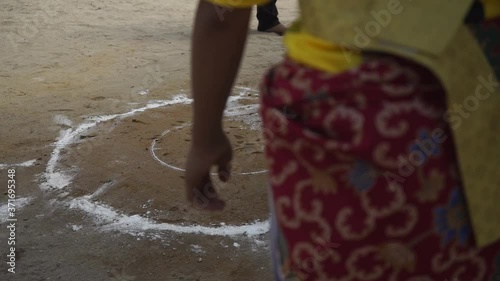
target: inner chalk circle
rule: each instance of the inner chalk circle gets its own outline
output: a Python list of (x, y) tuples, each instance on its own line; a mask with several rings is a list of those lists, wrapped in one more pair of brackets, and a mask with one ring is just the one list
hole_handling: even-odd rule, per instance
[[(154, 160), (161, 164), (161, 165), (173, 170), (181, 172), (185, 172), (186, 170), (174, 164), (170, 161), (166, 161), (161, 159), (157, 152), (163, 149), (158, 147), (159, 142), (160, 143), (161, 139), (165, 137), (169, 134), (177, 130), (185, 129), (193, 124), (190, 123), (178, 126), (166, 130), (158, 137), (153, 140), (150, 146), (150, 153)], [(269, 170), (265, 169), (258, 169), (251, 171), (233, 172), (233, 174), (238, 175), (254, 175), (266, 173)], [(236, 154), (240, 150), (245, 149), (244, 141), (238, 140), (234, 141), (238, 146), (238, 142), (244, 143), (238, 147), (232, 147)], [(212, 173), (212, 175), (217, 175), (217, 173)], [(242, 137), (237, 135), (233, 137)], [(242, 122), (240, 121), (233, 121), (236, 122)], [(253, 153), (258, 152), (257, 150)]]
[[(117, 190), (110, 187), (120, 181), (118, 177), (94, 189), (90, 187), (88, 195), (84, 195), (77, 191), (74, 197), (68, 195), (77, 179), (79, 184), (88, 177), (75, 178), (73, 164), (71, 169), (65, 168), (64, 161), (69, 161), (71, 152), (78, 148), (75, 144), (93, 146), (85, 140), (79, 142), (79, 136), (102, 125), (111, 120), (121, 120), (149, 110), (180, 104), (188, 104), (192, 101), (184, 95), (178, 95), (169, 100), (155, 101), (141, 107), (119, 114), (89, 117), (85, 122), (72, 128), (62, 131), (60, 136), (53, 144), (53, 149), (45, 169), (40, 185), (41, 190), (57, 190), (62, 191), (68, 189), (68, 191), (52, 193), (59, 196), (53, 199), (59, 201), (57, 206), (68, 206), (72, 209), (77, 209), (89, 215), (95, 219), (98, 227), (104, 231), (112, 230), (134, 235), (144, 236), (145, 231), (184, 233), (188, 233), (204, 235), (231, 236), (238, 235), (252, 237), (267, 233), (269, 229), (269, 220), (259, 221), (245, 219), (240, 221), (254, 221), (248, 224), (231, 223), (218, 226), (205, 226), (197, 223), (179, 224), (168, 222), (161, 222), (149, 217), (140, 214), (130, 215), (122, 210), (111, 207), (113, 204), (106, 201), (102, 203), (96, 199), (104, 200), (101, 196), (106, 193), (109, 195)], [(91, 170), (84, 169), (85, 165), (77, 165), (80, 176), (84, 172), (92, 174)], [(255, 196), (261, 191), (251, 187), (249, 191), (254, 193), (250, 196)], [(254, 183), (254, 178), (245, 178), (241, 179)], [(264, 218), (267, 214), (267, 210), (258, 216)], [(176, 127), (163, 132), (167, 135), (169, 131), (175, 131)], [(83, 186), (93, 186), (93, 184), (86, 184)], [(181, 126), (186, 128), (190, 124)], [(28, 165), (29, 161), (22, 164)], [(103, 182), (108, 178), (102, 178)], [(159, 237), (155, 233), (153, 237)], [(97, 146), (96, 149), (102, 146)]]

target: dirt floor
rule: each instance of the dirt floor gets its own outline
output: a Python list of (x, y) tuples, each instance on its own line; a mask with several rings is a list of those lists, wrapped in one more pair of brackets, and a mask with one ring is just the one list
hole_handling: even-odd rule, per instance
[[(0, 6), (0, 251), (2, 258), (0, 280), (62, 280), (67, 281), (92, 280), (189, 280), (210, 281), (271, 280), (268, 234), (267, 184), (257, 110), (259, 80), (266, 69), (281, 59), (284, 51), (280, 36), (255, 32), (256, 19), (252, 24), (245, 60), (226, 114), (226, 126), (235, 150), (235, 175), (231, 182), (219, 187), (228, 204), (225, 212), (209, 214), (191, 209), (184, 200), (182, 171), (189, 142), (190, 121), (189, 60), (192, 18), (197, 1), (93, 0), (2, 0)], [(291, 23), (297, 12), (295, 1), (279, 2), (280, 17), (285, 24)], [(8, 272), (14, 264), (8, 264), (11, 247), (15, 247), (15, 274)], [(16, 199), (8, 207), (9, 185), (15, 185)], [(7, 228), (15, 223), (15, 231)]]

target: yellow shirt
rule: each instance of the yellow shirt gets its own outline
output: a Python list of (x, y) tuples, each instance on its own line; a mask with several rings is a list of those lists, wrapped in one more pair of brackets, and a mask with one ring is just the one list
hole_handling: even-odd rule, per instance
[[(329, 42), (309, 34), (303, 30), (300, 21), (296, 21), (286, 32), (284, 38), (284, 43), (287, 50), (287, 56), (293, 60), (308, 66), (324, 71), (332, 73), (338, 73), (361, 64), (362, 60), (360, 55), (346, 49), (340, 48)], [(211, 3), (226, 7), (237, 8), (246, 8), (267, 3), (270, 0), (207, 0)]]
[[(296, 21), (287, 31), (284, 38), (284, 43), (287, 50), (287, 56), (295, 61), (320, 70), (331, 73), (339, 73), (362, 63), (362, 58), (359, 52), (351, 50), (342, 46), (338, 46), (314, 36), (304, 31), (300, 21)], [(210, 2), (217, 5), (235, 8), (247, 8), (256, 5), (266, 4), (270, 0), (207, 0)], [(485, 10), (485, 16), (490, 19), (496, 17), (500, 17), (500, 1), (496, 0), (482, 0)]]
[(484, 6), (485, 14), (486, 19), (491, 19), (495, 18), (500, 17), (500, 1), (496, 0), (482, 0), (483, 6)]

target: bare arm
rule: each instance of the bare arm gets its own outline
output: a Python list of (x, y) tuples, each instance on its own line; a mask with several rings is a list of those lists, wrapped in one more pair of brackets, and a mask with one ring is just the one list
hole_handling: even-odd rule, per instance
[(201, 0), (198, 7), (194, 27), (192, 45), (192, 88), (194, 100), (194, 112), (193, 121), (192, 144), (186, 168), (186, 189), (188, 200), (208, 210), (219, 210), (224, 208), (224, 202), (219, 198), (212, 185), (209, 175), (211, 166), (218, 166), (220, 179), (227, 180), (229, 176), (229, 163), (232, 157), (231, 147), (223, 131), (222, 124), (222, 117), (225, 106), (239, 68), (247, 36), (251, 9), (237, 9), (225, 12), (222, 19), (215, 6), (205, 1)]
[(251, 9), (237, 9), (224, 13), (224, 19), (220, 18), (214, 5), (202, 0), (199, 5), (194, 26), (192, 45), (192, 87), (194, 99), (194, 126), (193, 137), (195, 142), (202, 141), (215, 131), (221, 131), (221, 121), (224, 108), (239, 67), (246, 39), (250, 14)]

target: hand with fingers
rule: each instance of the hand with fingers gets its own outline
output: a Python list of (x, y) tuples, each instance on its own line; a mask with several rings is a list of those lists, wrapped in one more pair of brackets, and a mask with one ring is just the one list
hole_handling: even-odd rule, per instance
[(192, 144), (188, 156), (185, 177), (187, 197), (190, 203), (199, 208), (210, 211), (218, 211), (224, 209), (225, 203), (219, 196), (210, 177), (210, 171), (213, 166), (217, 166), (219, 177), (224, 183), (230, 178), (229, 164), (232, 158), (232, 150), (231, 145), (222, 127), (222, 119), (224, 110), (238, 71), (247, 37), (251, 11), (251, 7), (239, 8), (225, 14), (222, 21), (216, 12), (220, 7), (207, 1), (200, 1), (197, 9), (193, 32), (191, 63), (192, 90), (194, 99), (193, 108), (193, 121)]
[(210, 173), (212, 167), (216, 166), (218, 170), (218, 176), (221, 181), (226, 182), (230, 179), (230, 163), (232, 159), (232, 147), (225, 133), (221, 132), (213, 135), (208, 139), (201, 143), (193, 142), (189, 152), (186, 167), (186, 192), (188, 201), (195, 207), (203, 210), (212, 211), (219, 211), (224, 209), (226, 203), (220, 197), (212, 181)]

